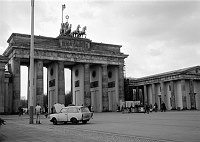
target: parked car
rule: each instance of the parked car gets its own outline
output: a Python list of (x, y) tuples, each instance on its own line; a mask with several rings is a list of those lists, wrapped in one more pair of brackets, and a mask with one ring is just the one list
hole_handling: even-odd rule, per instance
[(91, 113), (87, 107), (79, 106), (69, 106), (67, 107), (63, 107), (60, 111), (59, 113), (51, 114), (50, 117), (50, 121), (55, 125), (59, 122), (65, 122), (63, 123), (72, 122), (74, 124), (76, 124), (80, 122), (83, 122), (81, 123), (85, 124), (92, 118), (93, 114), (92, 111)]

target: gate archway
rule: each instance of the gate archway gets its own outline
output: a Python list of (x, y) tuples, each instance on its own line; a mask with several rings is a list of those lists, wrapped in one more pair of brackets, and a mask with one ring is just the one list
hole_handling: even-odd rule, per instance
[[(35, 91), (34, 106), (37, 102), (43, 107), (43, 67), (47, 67), (47, 85), (48, 87), (47, 92), (49, 100), (48, 104), (49, 110), (54, 103), (58, 103), (65, 104), (65, 88), (64, 69), (67, 68), (71, 70), (71, 90), (74, 104), (88, 106), (92, 104), (95, 106), (95, 111), (101, 112), (104, 111), (115, 111), (117, 105), (119, 105), (120, 100), (124, 101), (124, 75), (123, 71), (124, 63), (124, 59), (128, 56), (120, 52), (121, 45), (108, 44), (92, 42), (91, 39), (61, 35), (56, 38), (40, 36), (35, 36), (35, 41), (34, 45), (35, 47), (34, 53), (35, 71)], [(13, 96), (11, 101), (12, 105), (12, 112), (16, 112), (20, 104), (20, 65), (24, 65), (29, 67), (30, 43), (30, 35), (14, 33), (8, 39), (9, 46), (2, 55), (8, 58), (8, 66), (12, 76), (12, 81), (13, 85), (12, 90), (12, 94), (8, 94)], [(108, 77), (109, 72), (113, 77)], [(90, 96), (96, 92), (94, 96)], [(108, 95), (112, 93), (112, 97)], [(98, 104), (93, 104), (95, 102), (98, 102)], [(112, 98), (112, 100), (108, 99)]]

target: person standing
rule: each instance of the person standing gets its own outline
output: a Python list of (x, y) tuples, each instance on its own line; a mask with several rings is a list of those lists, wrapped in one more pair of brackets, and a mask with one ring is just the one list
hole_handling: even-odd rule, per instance
[(161, 107), (161, 112), (165, 112), (166, 111), (166, 107), (164, 102), (162, 102)]
[(35, 106), (36, 118), (36, 124), (41, 124), (40, 120), (40, 116), (42, 109), (41, 111), (41, 107), (38, 103), (36, 107)]
[(156, 113), (157, 112), (158, 106), (156, 102), (154, 105), (154, 109)]
[(48, 108), (46, 104), (44, 108), (45, 110), (45, 116), (47, 119), (48, 113)]

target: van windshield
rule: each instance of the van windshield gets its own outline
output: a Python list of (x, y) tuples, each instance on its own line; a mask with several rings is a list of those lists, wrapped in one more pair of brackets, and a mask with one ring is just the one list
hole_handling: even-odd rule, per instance
[(81, 110), (81, 112), (90, 112), (88, 108), (86, 107), (82, 107)]

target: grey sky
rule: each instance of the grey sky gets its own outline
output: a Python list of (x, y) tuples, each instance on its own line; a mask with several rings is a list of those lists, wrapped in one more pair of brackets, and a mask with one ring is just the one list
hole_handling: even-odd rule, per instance
[[(125, 60), (126, 64), (126, 77), (141, 77), (173, 70), (192, 66), (196, 65), (200, 65), (200, 23), (200, 1), (186, 1), (178, 0), (174, 1), (170, 0), (166, 1), (134, 0), (130, 1), (114, 0), (107, 1), (103, 0), (84, 0), (80, 1), (76, 0), (51, 0), (49, 1), (35, 0), (35, 34), (50, 37), (57, 37), (59, 33), (61, 18), (61, 5), (66, 4), (64, 15), (69, 15), (69, 21), (72, 25), (72, 29), (75, 29), (79, 23), (82, 27), (87, 25), (87, 38), (91, 38), (91, 41), (123, 45), (121, 49), (125, 54), (129, 54), (129, 57)], [(0, 29), (1, 33), (0, 42), (0, 53), (1, 55), (8, 45), (6, 42), (12, 32), (19, 33), (30, 34), (30, 0), (12, 0), (4, 1), (0, 0)]]

